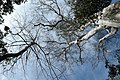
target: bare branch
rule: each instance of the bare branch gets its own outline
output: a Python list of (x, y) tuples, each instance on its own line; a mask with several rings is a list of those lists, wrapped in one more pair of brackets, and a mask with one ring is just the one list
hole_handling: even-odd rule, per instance
[(56, 27), (59, 23), (63, 21), (64, 20), (60, 20), (58, 21), (54, 24), (53, 25), (49, 24), (46, 24), (40, 23), (33, 26), (39, 26), (39, 25), (52, 27)]
[(0, 62), (4, 60), (6, 60), (12, 57), (13, 58), (17, 57), (21, 55), (28, 50), (31, 46), (35, 44), (36, 43), (31, 42), (31, 43), (27, 45), (29, 46), (27, 46), (23, 49), (17, 53), (11, 54), (9, 54), (9, 53), (2, 56), (0, 56)]
[(104, 28), (100, 26), (99, 26), (97, 27), (96, 27), (88, 32), (88, 33), (81, 38), (80, 37), (78, 41), (80, 41), (87, 40), (95, 34), (102, 29)]
[(116, 33), (117, 29), (112, 27), (111, 30), (111, 32), (110, 32), (102, 38), (98, 41), (100, 42), (112, 35)]

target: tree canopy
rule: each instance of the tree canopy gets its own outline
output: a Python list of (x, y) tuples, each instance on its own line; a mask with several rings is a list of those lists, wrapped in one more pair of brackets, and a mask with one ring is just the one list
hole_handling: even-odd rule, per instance
[[(4, 29), (5, 32), (0, 31), (0, 63), (2, 64), (5, 69), (9, 70), (17, 64), (19, 64), (20, 59), (22, 61), (22, 65), (26, 65), (29, 60), (31, 64), (33, 60), (36, 64), (34, 65), (39, 69), (40, 69), (43, 74), (46, 78), (48, 80), (59, 80), (64, 77), (64, 72), (66, 72), (68, 68), (70, 68), (75, 64), (79, 64), (83, 65), (85, 63), (90, 62), (95, 68), (100, 62), (104, 62), (104, 67), (108, 69), (108, 76), (109, 80), (111, 80), (119, 78), (120, 70), (120, 62), (119, 58), (120, 58), (119, 52), (120, 48), (119, 44), (120, 42), (119, 31), (120, 3), (119, 1), (115, 3), (111, 4), (111, 0), (37, 0), (35, 1), (31, 1), (32, 8), (30, 8), (31, 12), (29, 13), (26, 12), (24, 16), (22, 15), (15, 16), (14, 21), (16, 23), (11, 26), (13, 27), (5, 26)], [(25, 0), (6, 0), (6, 2), (2, 1), (1, 2), (1, 9), (0, 13), (1, 17), (1, 22), (2, 24), (4, 20), (2, 16), (4, 15), (11, 14), (14, 10), (13, 4), (17, 4), (20, 5), (21, 3), (27, 1)]]
[(112, 0), (72, 0), (71, 5), (72, 3), (74, 14), (75, 14), (75, 18), (80, 22), (82, 21), (86, 21), (89, 22), (86, 20), (89, 20), (96, 17), (97, 19), (97, 16), (95, 16), (95, 13), (97, 13), (101, 11), (106, 7), (110, 5)]
[(14, 8), (13, 4), (15, 4), (20, 5), (21, 3), (27, 1), (25, 0), (1, 0), (0, 3), (0, 23), (1, 25), (4, 21), (3, 17), (1, 16), (3, 15), (7, 15), (8, 13), (11, 14), (13, 12)]

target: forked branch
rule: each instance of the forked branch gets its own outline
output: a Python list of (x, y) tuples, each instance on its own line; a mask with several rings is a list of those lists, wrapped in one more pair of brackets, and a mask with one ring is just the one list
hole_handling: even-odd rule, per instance
[(14, 58), (20, 56), (21, 55), (28, 50), (31, 46), (35, 44), (35, 43), (32, 42), (25, 47), (25, 48), (20, 51), (16, 53), (10, 53), (0, 56), (0, 62), (4, 60), (6, 60), (10, 58)]

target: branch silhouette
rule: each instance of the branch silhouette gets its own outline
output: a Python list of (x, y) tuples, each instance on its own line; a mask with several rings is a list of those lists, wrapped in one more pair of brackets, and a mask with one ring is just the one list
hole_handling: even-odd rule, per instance
[(12, 57), (13, 58), (17, 57), (21, 55), (26, 51), (28, 50), (28, 47), (29, 49), (32, 45), (36, 44), (32, 42), (29, 44), (27, 45), (29, 46), (27, 46), (23, 49), (18, 52), (13, 54), (14, 53), (9, 53), (2, 56), (0, 56), (0, 62), (7, 59)]

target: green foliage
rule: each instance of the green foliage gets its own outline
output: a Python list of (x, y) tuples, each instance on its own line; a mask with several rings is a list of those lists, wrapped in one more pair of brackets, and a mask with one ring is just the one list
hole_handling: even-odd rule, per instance
[(0, 23), (1, 25), (4, 21), (3, 17), (1, 16), (6, 15), (7, 15), (7, 13), (11, 14), (13, 12), (14, 8), (13, 4), (17, 4), (20, 5), (21, 3), (27, 1), (25, 0), (0, 0)]
[(75, 17), (75, 19), (80, 22), (84, 24), (85, 23), (89, 20), (93, 18), (94, 17), (96, 16), (91, 16), (94, 14), (102, 10), (104, 9), (102, 8), (104, 8), (110, 5), (110, 4), (112, 0), (73, 0), (72, 3), (71, 2), (73, 9), (72, 7)]

